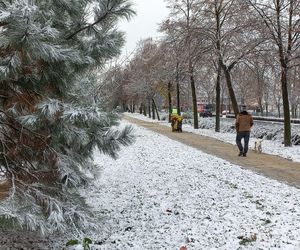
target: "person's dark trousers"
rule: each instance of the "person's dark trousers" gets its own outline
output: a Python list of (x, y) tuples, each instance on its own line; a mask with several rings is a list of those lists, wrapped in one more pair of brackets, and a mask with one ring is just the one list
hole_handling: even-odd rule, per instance
[[(248, 151), (248, 147), (250, 135), (250, 132), (249, 131), (245, 131), (243, 132), (238, 132), (236, 138), (236, 143), (239, 149), (241, 155), (242, 154), (246, 154)], [(243, 138), (244, 140), (244, 148), (241, 142)]]

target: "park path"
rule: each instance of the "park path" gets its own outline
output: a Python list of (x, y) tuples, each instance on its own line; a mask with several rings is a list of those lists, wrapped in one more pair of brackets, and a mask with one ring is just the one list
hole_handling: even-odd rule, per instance
[(208, 154), (213, 155), (226, 160), (234, 164), (241, 166), (242, 168), (251, 170), (257, 173), (295, 187), (300, 188), (300, 163), (290, 161), (281, 157), (262, 153), (262, 154), (255, 153), (253, 150), (249, 150), (247, 157), (237, 157), (238, 151), (236, 146), (228, 143), (223, 142), (213, 138), (186, 132), (180, 133), (171, 131), (171, 126), (169, 127), (156, 123), (148, 122), (130, 117), (125, 114), (123, 118), (128, 121), (139, 126), (141, 126), (165, 136), (171, 139), (185, 144), (202, 151)]

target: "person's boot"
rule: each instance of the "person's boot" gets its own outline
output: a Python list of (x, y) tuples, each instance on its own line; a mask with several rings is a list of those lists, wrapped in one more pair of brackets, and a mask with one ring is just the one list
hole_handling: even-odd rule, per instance
[(244, 154), (241, 152), (239, 152), (238, 156), (242, 156)]
[(243, 157), (246, 157), (246, 153), (243, 153)]

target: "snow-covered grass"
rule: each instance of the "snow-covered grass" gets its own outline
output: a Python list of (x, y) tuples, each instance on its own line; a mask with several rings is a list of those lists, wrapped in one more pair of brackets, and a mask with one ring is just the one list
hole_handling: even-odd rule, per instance
[(99, 222), (103, 228), (102, 234), (90, 236), (95, 240), (101, 242), (97, 249), (126, 249), (135, 250), (160, 249), (175, 250), (186, 245), (188, 250), (215, 249), (300, 249), (300, 190), (245, 170), (226, 161), (204, 153), (141, 127), (135, 127), (136, 142), (131, 146), (123, 148), (117, 161), (97, 153), (94, 160), (103, 167), (103, 171), (94, 189), (85, 190), (89, 204), (102, 214), (103, 219)]
[[(264, 140), (262, 144), (263, 144), (263, 153), (281, 156), (281, 157), (289, 159), (296, 162), (300, 162), (300, 145), (289, 147), (285, 147), (280, 141), (272, 140)], [(216, 133), (213, 126), (210, 125), (212, 124), (211, 120), (216, 118), (199, 118), (202, 119), (202, 123), (208, 123), (207, 127), (211, 127), (211, 129), (194, 129), (191, 124), (183, 124), (183, 131), (185, 131), (210, 137), (235, 145), (235, 133), (223, 133), (225, 132)], [(135, 113), (126, 113), (126, 115), (139, 119), (151, 122), (159, 123), (163, 125), (170, 126), (170, 124), (166, 121), (162, 121), (154, 120), (143, 115)], [(255, 138), (251, 137), (249, 144), (249, 147), (253, 149), (254, 147)], [(254, 123), (253, 130), (257, 129), (258, 125)], [(221, 117), (221, 123), (227, 121), (222, 121)]]

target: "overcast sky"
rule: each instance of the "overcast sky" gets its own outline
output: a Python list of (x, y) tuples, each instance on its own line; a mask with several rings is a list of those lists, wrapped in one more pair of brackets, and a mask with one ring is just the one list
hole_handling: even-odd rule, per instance
[(166, 3), (162, 0), (131, 0), (134, 4), (134, 9), (138, 14), (132, 18), (129, 22), (125, 20), (120, 23), (120, 29), (126, 33), (126, 39), (127, 41), (123, 49), (122, 56), (129, 55), (134, 49), (138, 41), (145, 38), (152, 37), (154, 38), (159, 36), (158, 30), (158, 24), (168, 16), (168, 10), (166, 7)]

